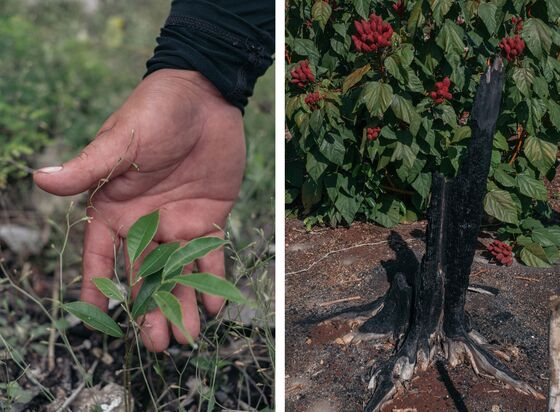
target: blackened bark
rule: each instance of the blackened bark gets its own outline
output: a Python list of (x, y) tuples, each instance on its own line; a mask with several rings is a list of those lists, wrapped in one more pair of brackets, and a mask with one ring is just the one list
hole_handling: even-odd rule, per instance
[(472, 136), (466, 152), (461, 160), (458, 175), (448, 183), (447, 202), (449, 206), (444, 217), (447, 242), (446, 249), (446, 285), (444, 315), (444, 332), (452, 337), (465, 332), (464, 327), (466, 325), (464, 308), (470, 273), (483, 214), (483, 199), (485, 195), (492, 152), (493, 139), (500, 108), (504, 76), (501, 59), (496, 59), (492, 68), (481, 79), (475, 98), (470, 121)]
[[(504, 77), (502, 60), (499, 56), (481, 79), (476, 95), (471, 118), (472, 137), (466, 151), (461, 160), (457, 176), (449, 180), (437, 173), (433, 174), (430, 205), (427, 216), (426, 250), (412, 287), (412, 305), (398, 305), (390, 301), (397, 295), (387, 295), (385, 304), (392, 308), (411, 308), (410, 323), (403, 340), (398, 346), (396, 354), (373, 374), (369, 387), (375, 391), (364, 409), (369, 412), (378, 411), (398, 390), (403, 388), (402, 383), (411, 379), (416, 370), (424, 370), (433, 363), (435, 356), (442, 352), (452, 366), (468, 359), (477, 373), (496, 378), (522, 392), (539, 398), (543, 396), (514, 375), (494, 356), (488, 351), (483, 338), (471, 330), (465, 310), (465, 300), (483, 212), (483, 202), (490, 165), (493, 138), (500, 107)], [(405, 315), (398, 317), (391, 310), (392, 318), (404, 319)], [(383, 324), (381, 320), (373, 318), (375, 325)]]

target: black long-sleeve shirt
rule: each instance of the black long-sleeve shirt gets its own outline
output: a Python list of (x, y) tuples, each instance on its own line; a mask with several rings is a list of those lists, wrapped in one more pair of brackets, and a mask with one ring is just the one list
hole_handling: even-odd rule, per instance
[(225, 99), (243, 111), (252, 93), (256, 81), (272, 63), (272, 57), (274, 53), (274, 0), (220, 0), (211, 2), (200, 0), (173, 0), (170, 13), (158, 38), (153, 57), (148, 60), (146, 76), (159, 69), (167, 68), (193, 70), (200, 72), (221, 92)]

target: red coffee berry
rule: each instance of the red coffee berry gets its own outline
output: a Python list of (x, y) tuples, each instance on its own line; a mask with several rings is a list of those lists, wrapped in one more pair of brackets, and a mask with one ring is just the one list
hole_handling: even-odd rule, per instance
[(315, 77), (310, 69), (308, 60), (304, 60), (297, 63), (295, 67), (291, 70), (290, 74), (292, 78), (290, 82), (302, 88), (306, 87), (306, 84), (315, 82)]
[(357, 50), (364, 53), (374, 52), (382, 48), (389, 47), (391, 44), (391, 38), (393, 34), (393, 27), (388, 23), (383, 21), (381, 17), (371, 13), (369, 20), (355, 21), (354, 24), (358, 34), (352, 35), (352, 39)]
[(311, 110), (315, 110), (319, 109), (318, 102), (323, 99), (319, 92), (312, 92), (307, 95), (304, 101), (309, 106)]
[(520, 33), (523, 28), (523, 19), (520, 17), (518, 18), (514, 16), (511, 19), (512, 24), (516, 27), (514, 29), (515, 33)]
[(525, 43), (523, 39), (518, 35), (513, 36), (515, 37), (505, 37), (500, 41), (499, 46), (504, 53), (508, 61), (511, 61), (515, 59), (515, 57), (520, 56), (523, 52), (525, 48)]
[(435, 104), (442, 104), (446, 100), (451, 100), (453, 95), (449, 92), (449, 88), (451, 84), (449, 77), (446, 76), (443, 80), (435, 83), (436, 90), (429, 93), (429, 95)]
[(512, 264), (513, 260), (512, 247), (505, 243), (495, 239), (492, 243), (487, 246), (487, 250), (491, 253), (495, 260), (503, 265), (508, 266)]
[(373, 141), (377, 139), (380, 133), (381, 129), (380, 127), (375, 127), (371, 128), (367, 128), (367, 130), (366, 131), (368, 140)]

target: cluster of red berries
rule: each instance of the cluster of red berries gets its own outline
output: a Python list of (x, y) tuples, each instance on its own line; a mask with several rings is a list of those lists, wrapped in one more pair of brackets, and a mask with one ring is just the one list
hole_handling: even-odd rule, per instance
[(295, 68), (292, 69), (290, 73), (292, 78), (290, 82), (302, 88), (309, 82), (315, 82), (315, 77), (312, 72), (309, 66), (309, 60), (305, 60), (298, 63)]
[(522, 54), (525, 48), (525, 43), (523, 39), (518, 35), (513, 36), (515, 37), (505, 37), (500, 41), (499, 46), (505, 53), (507, 60), (511, 61)]
[(512, 264), (513, 260), (512, 247), (505, 243), (495, 239), (492, 243), (487, 246), (487, 250), (492, 254), (495, 259), (503, 265), (508, 266)]
[(318, 102), (323, 99), (323, 96), (318, 92), (312, 92), (307, 95), (304, 100), (307, 105), (313, 110), (319, 109), (318, 108)]
[(518, 33), (522, 31), (523, 27), (523, 20), (520, 16), (519, 18), (514, 16), (511, 19), (512, 24), (515, 26), (515, 33)]
[(391, 42), (390, 40), (393, 34), (393, 27), (388, 23), (383, 21), (381, 17), (371, 13), (369, 20), (355, 21), (354, 24), (358, 33), (356, 35), (352, 35), (352, 39), (357, 50), (361, 52), (374, 52), (382, 48), (390, 46)]
[(380, 133), (381, 129), (380, 127), (375, 127), (371, 128), (367, 128), (366, 133), (367, 131), (367, 136), (368, 140), (373, 141), (375, 141), (378, 137)]
[(404, 2), (402, 0), (398, 0), (397, 2), (392, 5), (393, 10), (398, 14), (398, 16), (402, 18), (404, 14), (405, 10)]
[(435, 82), (436, 91), (431, 91), (430, 96), (435, 103), (436, 104), (440, 104), (444, 102), (444, 100), (452, 100), (452, 95), (449, 91), (450, 84), (450, 80), (447, 76), (440, 82)]

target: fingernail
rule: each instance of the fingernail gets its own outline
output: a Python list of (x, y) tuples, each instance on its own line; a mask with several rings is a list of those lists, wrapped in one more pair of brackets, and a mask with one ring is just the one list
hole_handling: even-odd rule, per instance
[(53, 174), (54, 173), (60, 172), (63, 168), (62, 166), (53, 166), (49, 167), (45, 167), (38, 170), (36, 171), (39, 173)]

